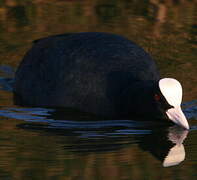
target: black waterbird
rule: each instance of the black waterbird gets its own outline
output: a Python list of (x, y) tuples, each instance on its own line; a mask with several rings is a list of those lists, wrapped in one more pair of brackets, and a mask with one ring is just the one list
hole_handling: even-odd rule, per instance
[(130, 119), (134, 114), (143, 115), (150, 117), (166, 117), (186, 129), (190, 129), (188, 123), (180, 107), (182, 99), (182, 88), (180, 83), (176, 80), (172, 78), (161, 78), (154, 62), (150, 55), (137, 45), (131, 41), (121, 36), (108, 33), (88, 32), (82, 33), (74, 33), (58, 35), (43, 38), (35, 41), (33, 46), (27, 53), (18, 68), (15, 79), (14, 91), (16, 103), (28, 106), (63, 107), (75, 108), (83, 112), (92, 113), (96, 115), (110, 119)]

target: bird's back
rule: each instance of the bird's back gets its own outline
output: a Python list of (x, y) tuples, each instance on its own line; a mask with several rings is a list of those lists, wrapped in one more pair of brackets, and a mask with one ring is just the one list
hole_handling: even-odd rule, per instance
[(118, 113), (116, 107), (117, 101), (120, 101), (119, 96), (127, 87), (140, 81), (156, 81), (160, 78), (154, 62), (150, 56), (140, 47), (122, 36), (106, 33), (73, 33), (53, 36), (37, 40), (30, 51), (25, 56), (16, 73), (15, 92), (17, 99), (19, 99), (21, 104), (35, 106), (71, 107), (84, 111), (95, 113), (99, 115), (113, 116)]

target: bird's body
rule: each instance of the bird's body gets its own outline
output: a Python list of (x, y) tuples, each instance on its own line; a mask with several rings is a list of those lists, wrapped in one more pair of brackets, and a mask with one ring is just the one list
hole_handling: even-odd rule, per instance
[(150, 115), (158, 115), (157, 103), (154, 98), (154, 94), (159, 91), (158, 83), (160, 77), (154, 61), (143, 49), (131, 41), (121, 36), (107, 33), (88, 32), (86, 33), (75, 33), (52, 36), (35, 41), (34, 45), (31, 49), (25, 56), (16, 73), (15, 86), (14, 91), (17, 102), (24, 105), (34, 106), (63, 107), (75, 108), (81, 111), (93, 113), (99, 116), (110, 118), (130, 118), (135, 113)]

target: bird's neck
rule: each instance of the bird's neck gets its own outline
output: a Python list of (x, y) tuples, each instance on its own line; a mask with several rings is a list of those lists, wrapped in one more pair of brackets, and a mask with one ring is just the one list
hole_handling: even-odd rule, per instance
[(134, 83), (122, 92), (121, 96), (120, 105), (119, 109), (120, 108), (122, 109), (122, 113), (126, 115), (124, 116), (132, 116), (132, 114), (139, 114), (137, 113), (144, 114), (150, 114), (154, 113), (155, 106), (154, 99), (154, 95), (157, 84), (157, 82), (155, 81), (139, 81), (135, 83)]

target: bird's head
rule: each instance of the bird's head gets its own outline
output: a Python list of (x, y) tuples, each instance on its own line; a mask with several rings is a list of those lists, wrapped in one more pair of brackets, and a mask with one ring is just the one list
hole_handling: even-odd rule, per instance
[(175, 79), (171, 78), (165, 78), (159, 80), (159, 90), (158, 92), (154, 94), (154, 98), (158, 106), (163, 112), (170, 120), (186, 129), (189, 129), (189, 125), (185, 116), (181, 109), (182, 95), (182, 87), (180, 83), (180, 82)]

